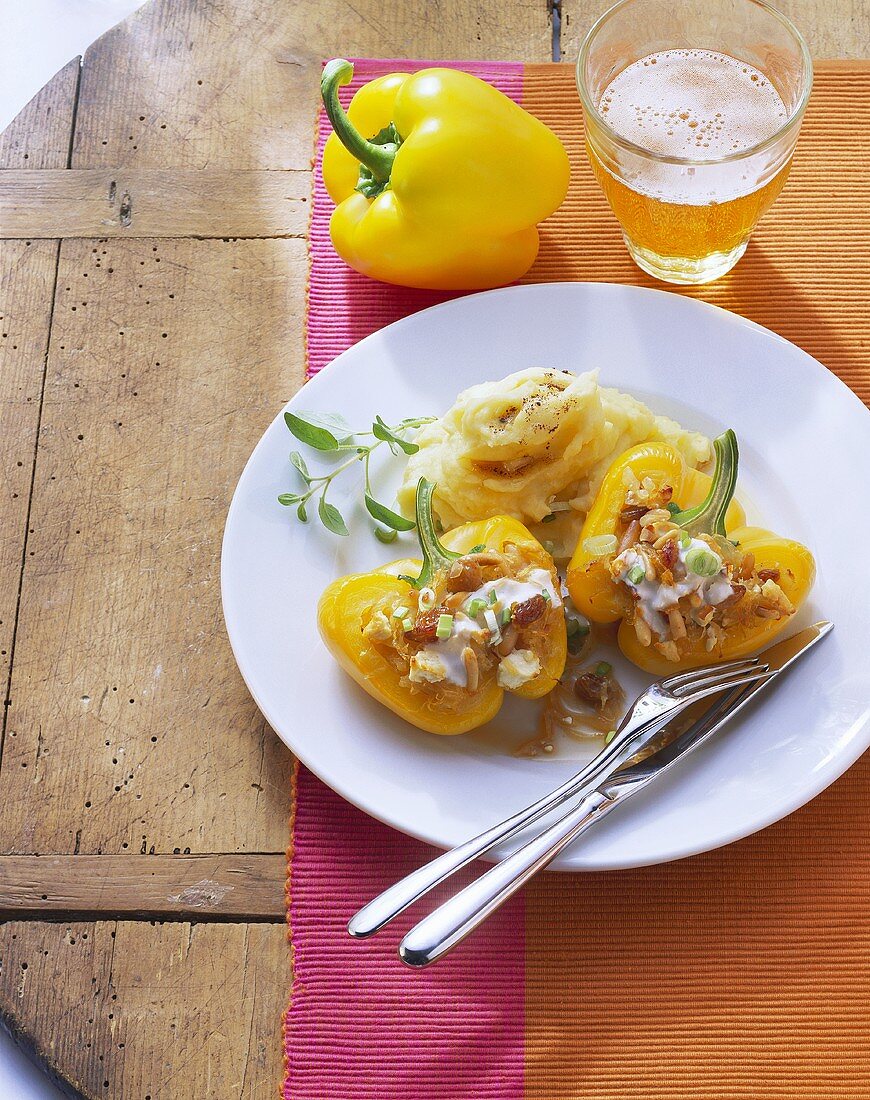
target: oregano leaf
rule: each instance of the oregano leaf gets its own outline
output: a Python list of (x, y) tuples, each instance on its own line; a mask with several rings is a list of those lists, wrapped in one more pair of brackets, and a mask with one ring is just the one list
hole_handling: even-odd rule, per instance
[(415, 529), (415, 523), (390, 509), (373, 498), (367, 491), (365, 497), (365, 505), (370, 515), (376, 520), (395, 531), (409, 531)]
[(291, 412), (285, 411), (284, 418), (288, 428), (299, 441), (321, 451), (334, 451), (340, 446), (339, 440), (331, 430)]
[(290, 453), (290, 460), (292, 464), (297, 470), (305, 481), (310, 484), (311, 478), (307, 466), (303, 457), (297, 450)]
[(349, 533), (344, 520), (338, 509), (321, 497), (318, 506), (318, 514), (320, 519), (324, 526), (333, 533), (347, 537)]

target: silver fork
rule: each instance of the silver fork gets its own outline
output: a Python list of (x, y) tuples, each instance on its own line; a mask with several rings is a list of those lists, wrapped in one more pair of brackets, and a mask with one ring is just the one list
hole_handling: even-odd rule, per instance
[(571, 798), (587, 795), (649, 741), (664, 725), (692, 704), (712, 695), (762, 679), (770, 674), (769, 666), (756, 657), (710, 666), (665, 678), (654, 683), (637, 698), (609, 743), (591, 762), (555, 790), (474, 838), (437, 857), (390, 887), (358, 911), (348, 923), (348, 932), (352, 937), (363, 938), (376, 933), (413, 903), (460, 869)]

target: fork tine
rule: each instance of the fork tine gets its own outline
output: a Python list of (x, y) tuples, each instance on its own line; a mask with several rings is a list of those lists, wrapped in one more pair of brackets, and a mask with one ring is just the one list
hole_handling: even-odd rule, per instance
[(712, 694), (765, 678), (771, 674), (769, 664), (757, 664), (752, 668), (744, 671), (734, 672), (722, 672), (708, 676), (691, 684), (681, 686), (673, 693), (681, 702), (700, 699)]
[(687, 686), (710, 673), (714, 670), (718, 672), (733, 672), (746, 670), (757, 666), (760, 658), (756, 657), (738, 659), (714, 665), (691, 669), (683, 673), (664, 678), (660, 683), (664, 689), (673, 691), (675, 688)]

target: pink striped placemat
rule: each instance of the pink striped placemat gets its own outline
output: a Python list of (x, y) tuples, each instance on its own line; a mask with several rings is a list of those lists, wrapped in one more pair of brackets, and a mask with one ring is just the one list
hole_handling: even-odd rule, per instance
[[(285, 1020), (285, 1079), (282, 1092), (286, 1100), (460, 1100), (521, 1100), (523, 1095), (524, 945), (523, 901), (519, 898), (506, 906), (449, 966), (415, 974), (396, 963), (394, 937), (355, 944), (346, 933), (347, 916), (381, 890), (436, 853), (429, 846), (400, 836), (342, 800), (302, 767), (297, 768), (287, 901), (295, 979)], [(311, 223), (307, 329), (307, 360), (309, 377), (366, 335), (402, 317), (457, 295), (394, 287), (370, 280), (348, 268), (332, 249), (328, 226), (333, 207), (322, 181), (319, 162), (331, 127), (321, 112), (317, 144)], [(522, 94), (522, 63), (463, 63), (459, 67), (483, 78), (520, 103)], [(389, 72), (418, 70), (430, 62), (356, 60), (353, 82), (341, 91), (345, 107), (360, 85)]]
[(415, 974), (397, 962), (395, 936), (381, 936), (365, 942), (353, 942), (346, 932), (347, 917), (382, 890), (436, 854), (428, 845), (400, 836), (341, 799), (301, 766), (296, 779), (291, 878), (288, 893), (294, 980), (290, 1006), (285, 1017), (286, 1076), (283, 1095), (289, 1100), (446, 1100), (519, 1100), (523, 1097), (524, 1021), (524, 921), (522, 900), (509, 902), (446, 965)]

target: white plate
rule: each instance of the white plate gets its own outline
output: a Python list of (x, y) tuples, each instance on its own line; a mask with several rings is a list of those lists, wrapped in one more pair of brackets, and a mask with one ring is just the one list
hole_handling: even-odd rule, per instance
[[(770, 528), (810, 545), (819, 564), (817, 585), (794, 627), (824, 616), (835, 621), (835, 632), (742, 720), (563, 854), (556, 866), (563, 869), (611, 869), (653, 864), (709, 850), (754, 832), (800, 807), (844, 772), (870, 744), (870, 663), (867, 659), (868, 524), (865, 480), (870, 469), (870, 415), (854, 394), (819, 363), (785, 340), (745, 319), (677, 294), (609, 284), (550, 284), (516, 287), (462, 298), (413, 315), (359, 342), (304, 387), (288, 408), (340, 412), (360, 431), (379, 413), (389, 424), (408, 416), (442, 413), (464, 387), (535, 364), (575, 372), (600, 367), (602, 382), (625, 389), (687, 426), (713, 434), (731, 425), (741, 446), (740, 484), (744, 500)], [(242, 674), (269, 723), (301, 760), (335, 790), (370, 814), (409, 834), (443, 847), (453, 846), (537, 798), (577, 769), (576, 759), (517, 759), (481, 735), (440, 737), (415, 730), (370, 699), (335, 666), (318, 637), (314, 617), (319, 593), (334, 577), (375, 567), (412, 549), (413, 533), (386, 548), (376, 541), (359, 499), (359, 485), (336, 485), (335, 501), (346, 515), (352, 538), (331, 536), (315, 521), (303, 527), (275, 498), (297, 484), (287, 456), (295, 444), (279, 414), (263, 436), (242, 474), (228, 516), (222, 555), (223, 604), (230, 639)], [(378, 475), (380, 498), (389, 501), (400, 477), (400, 465), (388, 456)], [(514, 708), (504, 722), (530, 721), (527, 713)]]

